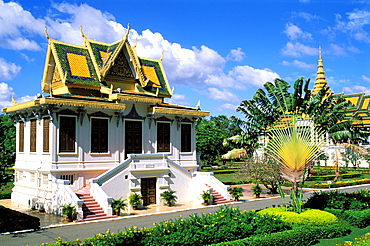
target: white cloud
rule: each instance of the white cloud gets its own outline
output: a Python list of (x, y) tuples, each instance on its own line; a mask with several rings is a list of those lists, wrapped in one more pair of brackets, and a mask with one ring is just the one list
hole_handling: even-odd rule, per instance
[(258, 69), (248, 66), (244, 65), (246, 66), (238, 66), (234, 68), (233, 69), (230, 73), (230, 74), (234, 79), (238, 81), (244, 85), (252, 85), (258, 87), (262, 87), (263, 84), (268, 81), (272, 81), (276, 79), (281, 77), (276, 73), (267, 68), (263, 69)]
[(370, 37), (369, 32), (367, 32), (364, 28), (370, 24), (370, 13), (369, 11), (356, 9), (352, 12), (348, 12), (347, 15), (347, 19), (343, 20), (342, 16), (338, 14), (336, 16), (336, 26), (333, 28), (327, 28), (329, 29), (325, 30), (333, 35), (335, 35), (335, 31), (339, 31), (344, 33), (348, 33), (350, 35), (355, 39), (363, 42), (370, 43)]
[(229, 110), (231, 110), (235, 111), (236, 109), (239, 105), (235, 105), (228, 103), (224, 104), (219, 107), (215, 109), (218, 111)]
[(116, 22), (114, 16), (109, 13), (101, 11), (92, 7), (87, 4), (82, 4), (78, 5), (64, 2), (59, 4), (53, 4), (52, 6), (56, 11), (53, 12), (51, 17), (45, 17), (48, 26), (50, 27), (49, 32), (50, 36), (61, 41), (71, 43), (78, 45), (82, 44), (83, 39), (80, 34), (80, 26), (82, 26), (84, 34), (90, 39), (110, 43), (114, 42), (120, 39), (124, 36), (126, 29), (121, 24)]
[(355, 85), (356, 86), (347, 87), (343, 87), (343, 91), (346, 93), (352, 94), (353, 93), (360, 93), (365, 92), (365, 94), (370, 94), (370, 90), (363, 86)]
[(370, 82), (370, 78), (365, 76), (366, 75), (362, 75), (362, 79), (366, 82)]
[(298, 57), (302, 57), (302, 55), (317, 55), (318, 53), (317, 48), (314, 48), (310, 47), (298, 42), (288, 42), (284, 48), (282, 50), (282, 54), (287, 56)]
[(234, 94), (226, 89), (218, 90), (220, 89), (214, 88), (208, 88), (207, 91), (199, 92), (205, 95), (214, 100), (220, 101), (225, 100), (223, 101), (236, 102), (240, 102), (241, 100)]
[(9, 87), (8, 84), (4, 83), (5, 82), (0, 82), (0, 107), (7, 107), (12, 105), (11, 98), (16, 94), (13, 92), (13, 88)]
[(239, 46), (237, 49), (232, 49), (228, 55), (227, 58), (227, 60), (240, 61), (244, 60), (245, 54)]
[(45, 24), (45, 20), (34, 18), (30, 12), (23, 9), (18, 3), (12, 2), (5, 3), (0, 0), (0, 26), (3, 28), (0, 28), (0, 46), (5, 48), (19, 50), (40, 50), (40, 46), (34, 41), (29, 39), (31, 37), (36, 34), (38, 35), (42, 35)]
[(21, 69), (21, 67), (13, 63), (10, 63), (8, 62), (4, 59), (0, 57), (0, 79), (7, 80), (9, 80), (16, 76), (20, 71)]
[(293, 17), (299, 17), (305, 19), (307, 21), (315, 20), (316, 19), (321, 19), (318, 16), (310, 14), (311, 13), (303, 12), (297, 12), (293, 11), (292, 14)]
[(21, 97), (17, 99), (16, 98), (17, 103), (22, 103), (32, 101), (35, 99), (35, 96), (31, 96), (28, 95)]
[(189, 104), (186, 99), (185, 95), (177, 94), (173, 94), (171, 98), (170, 99), (166, 99), (166, 101), (170, 104), (185, 105), (189, 105)]
[(298, 40), (296, 39), (310, 40), (312, 39), (312, 35), (310, 33), (302, 31), (299, 27), (291, 23), (287, 23), (286, 26), (284, 33), (288, 36), (290, 40)]
[(309, 70), (313, 70), (317, 67), (316, 66), (315, 64), (307, 64), (307, 63), (296, 60), (292, 61), (294, 62), (283, 61), (282, 64), (282, 65), (287, 66), (297, 67), (302, 69)]

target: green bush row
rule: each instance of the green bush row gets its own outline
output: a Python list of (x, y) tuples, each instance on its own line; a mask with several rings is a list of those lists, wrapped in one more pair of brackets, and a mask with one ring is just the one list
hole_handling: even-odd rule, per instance
[[(335, 177), (335, 175), (323, 175), (319, 176), (311, 176), (306, 180), (311, 181), (324, 181), (333, 180)], [(346, 179), (353, 178), (357, 178), (361, 176), (361, 173), (357, 172), (356, 173), (352, 173), (344, 174), (341, 175), (341, 178)]]
[(274, 233), (267, 235), (258, 235), (234, 241), (220, 243), (218, 244), (213, 244), (213, 246), (296, 246), (298, 245), (303, 246), (307, 246), (316, 244), (318, 239), (324, 239), (341, 237), (350, 234), (351, 230), (348, 226), (336, 223), (338, 224), (327, 225), (325, 226), (302, 226), (295, 229), (281, 232)]
[(307, 199), (307, 201), (304, 205), (305, 208), (318, 209), (323, 210), (327, 208), (335, 209), (348, 210), (362, 210), (370, 208), (370, 190), (361, 190), (356, 192), (348, 193), (342, 193), (338, 191), (333, 191), (315, 192), (311, 197)]
[(370, 183), (370, 179), (366, 178), (365, 179), (357, 180), (341, 181), (335, 182), (337, 183), (332, 183), (329, 185), (328, 183), (314, 184), (308, 186), (308, 187), (313, 188), (333, 188), (349, 186), (364, 184), (368, 184)]
[(245, 211), (241, 212), (238, 208), (227, 206), (223, 206), (214, 213), (202, 214), (201, 215), (195, 214), (191, 215), (187, 218), (181, 218), (173, 220), (163, 221), (150, 228), (139, 229), (135, 227), (128, 228), (125, 232), (115, 233), (97, 234), (95, 237), (87, 239), (83, 242), (79, 241), (63, 242), (54, 245), (136, 245), (140, 246), (153, 245), (207, 245), (209, 244), (235, 240), (261, 234), (267, 234), (292, 229), (289, 225), (274, 216), (268, 215), (261, 215), (251, 211)]
[(336, 216), (345, 220), (353, 226), (360, 228), (364, 228), (370, 225), (370, 209), (360, 210), (362, 211), (354, 210), (348, 210), (332, 209), (328, 209), (330, 208), (326, 209), (325, 210), (331, 213), (336, 215)]

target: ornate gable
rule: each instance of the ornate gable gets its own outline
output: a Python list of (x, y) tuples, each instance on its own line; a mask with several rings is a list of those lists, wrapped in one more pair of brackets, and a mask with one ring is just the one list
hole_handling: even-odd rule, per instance
[(121, 94), (130, 93), (136, 93), (141, 95), (160, 98), (167, 97), (171, 97), (173, 90), (170, 89), (164, 70), (162, 63), (162, 59), (155, 60), (153, 59), (139, 58), (136, 53), (135, 46), (131, 47), (128, 41), (129, 30), (123, 39), (117, 42), (110, 44), (90, 40), (81, 32), (85, 42), (83, 46), (72, 45), (60, 42), (52, 39), (47, 35), (49, 42), (48, 51), (42, 84), (43, 91), (55, 95), (91, 95), (95, 96), (108, 95), (108, 98), (114, 98), (109, 95), (118, 92)]

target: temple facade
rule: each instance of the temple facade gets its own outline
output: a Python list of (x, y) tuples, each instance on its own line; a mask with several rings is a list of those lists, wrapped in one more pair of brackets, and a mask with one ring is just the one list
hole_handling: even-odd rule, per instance
[(139, 193), (143, 198), (143, 205), (162, 204), (160, 194), (166, 190), (175, 190), (179, 202), (201, 201), (200, 195), (203, 190), (217, 190), (221, 198), (229, 199), (227, 188), (210, 173), (197, 172), (199, 165), (196, 152), (195, 129), (198, 118), (209, 116), (209, 112), (201, 111), (199, 107), (193, 108), (165, 103), (164, 99), (171, 97), (173, 92), (167, 80), (162, 64), (162, 58), (157, 60), (138, 57), (134, 46), (130, 45), (128, 41), (129, 30), (123, 39), (113, 44), (102, 43), (88, 39), (80, 30), (85, 42), (81, 47), (57, 41), (48, 36), (48, 47), (41, 88), (48, 96), (38, 95), (33, 101), (18, 104), (13, 100), (14, 105), (3, 109), (2, 113), (11, 114), (16, 123), (17, 135), (16, 145), (15, 180), (12, 195), (12, 201), (51, 213), (61, 214), (60, 205), (69, 204), (76, 205), (80, 219), (101, 218), (112, 214), (111, 201), (119, 198), (128, 199), (129, 193)]
[[(326, 88), (328, 89), (328, 94), (341, 95), (349, 102), (353, 105), (349, 109), (348, 107), (346, 117), (350, 118), (354, 115), (360, 116), (362, 120), (362, 126), (365, 128), (370, 128), (370, 109), (369, 105), (370, 99), (370, 95), (366, 95), (365, 92), (352, 94), (344, 94), (343, 92), (340, 94), (336, 94), (331, 90), (329, 85), (326, 79), (323, 62), (322, 51), (320, 46), (319, 51), (318, 65), (317, 76), (315, 81), (315, 85), (312, 91), (313, 94), (318, 93), (321, 89)], [(335, 161), (338, 159), (342, 166), (353, 166), (347, 162), (343, 159), (342, 154), (344, 150), (343, 146), (332, 144), (334, 143), (329, 143), (329, 145), (325, 147), (325, 151), (327, 155), (327, 160), (321, 160), (319, 164), (323, 166), (326, 165), (333, 166)], [(359, 161), (358, 165), (361, 167), (369, 167), (369, 164), (364, 158)], [(367, 143), (358, 143), (365, 149), (370, 147)]]

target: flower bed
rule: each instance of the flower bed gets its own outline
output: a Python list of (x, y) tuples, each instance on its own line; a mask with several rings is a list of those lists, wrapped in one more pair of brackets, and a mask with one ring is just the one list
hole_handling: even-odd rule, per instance
[(310, 188), (335, 188), (339, 187), (350, 186), (364, 184), (370, 184), (370, 179), (365, 178), (365, 179), (358, 180), (346, 181), (339, 181), (335, 183), (330, 184), (326, 183), (317, 184), (309, 185)]

